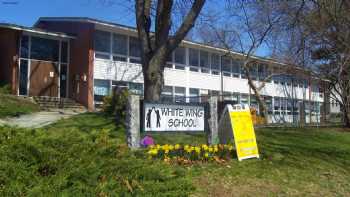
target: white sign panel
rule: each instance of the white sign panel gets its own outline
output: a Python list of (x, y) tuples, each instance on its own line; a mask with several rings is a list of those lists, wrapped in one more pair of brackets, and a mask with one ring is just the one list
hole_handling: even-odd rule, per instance
[(152, 103), (148, 103), (144, 102), (144, 116), (143, 114), (144, 121), (144, 130), (147, 131), (204, 131), (205, 127), (204, 128), (204, 123), (205, 113), (204, 106), (198, 105), (185, 105)]

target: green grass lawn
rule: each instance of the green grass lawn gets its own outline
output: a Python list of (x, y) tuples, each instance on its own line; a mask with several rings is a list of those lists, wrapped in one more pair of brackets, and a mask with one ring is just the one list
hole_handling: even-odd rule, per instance
[[(124, 143), (126, 138), (124, 129), (114, 126), (113, 120), (99, 114), (85, 113), (41, 129), (23, 129), (4, 127), (0, 128), (0, 196), (175, 196), (324, 196), (350, 196), (350, 132), (339, 128), (273, 129), (260, 129), (256, 131), (258, 143), (262, 159), (252, 159), (239, 162), (235, 159), (222, 164), (215, 163), (197, 164), (190, 166), (183, 166), (167, 164), (162, 161), (149, 159), (144, 150), (131, 152)], [(175, 134), (159, 135), (152, 134), (157, 143), (187, 143), (198, 144), (206, 141), (203, 134)]]
[(0, 118), (14, 116), (22, 114), (26, 114), (34, 112), (39, 111), (39, 106), (27, 100), (12, 95), (0, 93)]

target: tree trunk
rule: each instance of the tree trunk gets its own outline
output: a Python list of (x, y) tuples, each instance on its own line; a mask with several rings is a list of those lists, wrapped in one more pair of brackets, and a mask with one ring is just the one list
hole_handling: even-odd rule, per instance
[(156, 55), (149, 61), (148, 65), (147, 62), (143, 62), (143, 67), (147, 69), (143, 69), (144, 85), (144, 99), (147, 101), (159, 101), (162, 89), (164, 78), (164, 68), (165, 60), (161, 60), (164, 58), (160, 58), (160, 57)]
[(249, 87), (253, 90), (254, 94), (256, 97), (257, 101), (259, 104), (259, 111), (261, 117), (266, 118), (267, 112), (267, 108), (265, 103), (261, 97), (260, 93), (258, 89), (254, 83), (251, 77), (247, 67), (244, 67), (244, 69), (246, 76), (248, 80)]
[(343, 126), (347, 128), (350, 128), (350, 120), (348, 115), (348, 111), (346, 107), (343, 107), (342, 109), (342, 113), (343, 119), (342, 117), (343, 121)]

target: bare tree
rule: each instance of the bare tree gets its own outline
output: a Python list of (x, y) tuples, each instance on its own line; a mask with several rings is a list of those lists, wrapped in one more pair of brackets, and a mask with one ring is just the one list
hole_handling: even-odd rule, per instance
[(350, 127), (349, 109), (350, 105), (350, 26), (350, 5), (348, 1), (338, 0), (333, 1), (313, 1), (313, 9), (306, 15), (304, 24), (305, 31), (310, 33), (308, 38), (311, 46), (311, 52), (314, 63), (322, 77), (328, 80), (328, 89), (331, 97), (339, 103), (342, 113), (344, 127)]
[[(257, 50), (262, 46), (275, 26), (280, 24), (282, 16), (275, 13), (274, 10), (275, 3), (268, 1), (267, 2), (261, 1), (253, 1), (247, 2), (242, 0), (240, 1), (227, 1), (227, 5), (225, 10), (226, 14), (223, 17), (225, 22), (222, 21), (218, 22), (217, 19), (209, 20), (213, 17), (208, 15), (209, 19), (205, 26), (211, 30), (210, 32), (203, 30), (204, 34), (200, 32), (201, 36), (206, 36), (205, 40), (209, 43), (216, 42), (220, 43), (219, 46), (225, 48), (228, 52), (224, 55), (236, 59), (241, 58), (240, 59), (243, 72), (247, 78), (249, 86), (253, 92), (259, 105), (259, 111), (261, 115), (265, 117), (267, 112), (267, 107), (263, 97), (260, 93), (265, 86), (266, 82), (270, 80), (275, 75), (281, 74), (279, 69), (272, 72), (274, 65), (269, 65), (266, 67), (268, 75), (264, 78), (260, 78), (260, 83), (254, 80), (251, 72), (256, 65), (260, 62), (255, 55)], [(243, 54), (240, 58), (235, 53), (231, 53), (231, 49), (237, 51)], [(215, 36), (215, 39), (207, 39), (208, 34), (210, 36)]]
[[(155, 1), (149, 0), (135, 0), (135, 5), (136, 19), (138, 34), (141, 44), (142, 58), (142, 65), (144, 81), (144, 96), (145, 100), (149, 100), (156, 101), (160, 99), (161, 90), (163, 85), (164, 77), (163, 73), (167, 58), (177, 47), (194, 25), (197, 18), (206, 0), (194, 0), (187, 14), (184, 14), (183, 21), (171, 36), (172, 20), (172, 15), (174, 4), (174, 0), (159, 0)], [(154, 25), (154, 33), (151, 32), (152, 25)], [(153, 20), (155, 24), (151, 24)], [(184, 1), (183, 3), (189, 3)]]

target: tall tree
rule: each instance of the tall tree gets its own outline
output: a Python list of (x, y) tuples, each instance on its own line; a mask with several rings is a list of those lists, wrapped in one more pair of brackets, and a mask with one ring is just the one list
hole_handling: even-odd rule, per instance
[(313, 2), (314, 7), (306, 16), (304, 27), (305, 31), (309, 33), (309, 41), (311, 45), (311, 52), (314, 63), (322, 77), (328, 80), (328, 85), (330, 96), (340, 104), (340, 108), (342, 112), (343, 122), (344, 126), (350, 127), (349, 106), (350, 108), (350, 2), (343, 0), (337, 0), (331, 1), (322, 0)]
[[(200, 36), (208, 43), (218, 43), (219, 46), (226, 49), (228, 51), (225, 55), (237, 60), (240, 58), (242, 70), (248, 81), (248, 84), (254, 95), (259, 105), (259, 114), (265, 117), (267, 113), (267, 107), (263, 97), (260, 93), (267, 81), (271, 79), (274, 74), (279, 74), (280, 70), (273, 72), (272, 71), (274, 65), (263, 66), (267, 74), (264, 78), (260, 77), (260, 82), (257, 82), (252, 75), (252, 71), (255, 70), (259, 62), (255, 55), (257, 50), (262, 46), (275, 26), (280, 24), (281, 18), (281, 14), (276, 14), (274, 9), (276, 5), (273, 1), (251, 1), (247, 2), (243, 0), (229, 0), (223, 11), (225, 13), (220, 17), (209, 15), (207, 21), (202, 28), (199, 29)], [(230, 51), (232, 50), (237, 51), (243, 54), (241, 57), (236, 57), (238, 56)], [(215, 38), (208, 38), (207, 36)]]
[[(142, 58), (141, 56), (144, 81), (144, 100), (159, 101), (164, 79), (164, 69), (167, 58), (177, 47), (194, 25), (197, 18), (206, 0), (194, 0), (187, 14), (185, 14), (183, 21), (174, 34), (171, 34), (172, 22), (172, 15), (174, 4), (174, 0), (135, 0), (135, 5), (136, 19), (138, 34), (141, 44)], [(154, 24), (154, 33), (150, 31)]]

